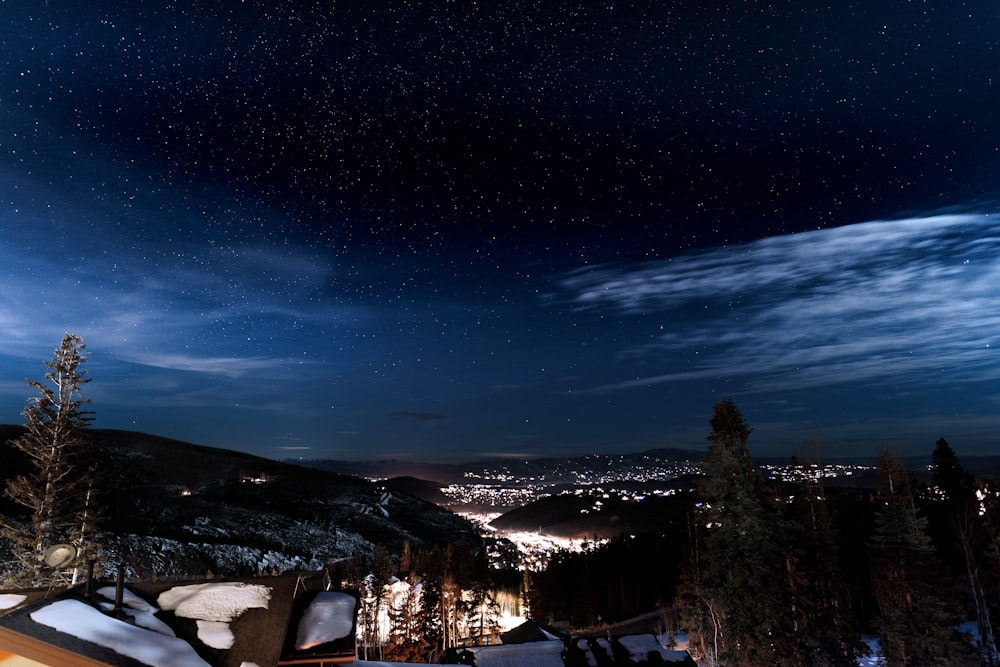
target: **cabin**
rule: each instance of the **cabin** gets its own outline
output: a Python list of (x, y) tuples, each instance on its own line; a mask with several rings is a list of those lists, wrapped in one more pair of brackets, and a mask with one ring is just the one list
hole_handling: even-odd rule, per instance
[(331, 589), (324, 572), (302, 572), (269, 577), (231, 578), (190, 581), (125, 582), (102, 585), (97, 582), (58, 590), (0, 591), (0, 667), (20, 667), (78, 665), (85, 667), (321, 667), (354, 662), (355, 654), (357, 593)]

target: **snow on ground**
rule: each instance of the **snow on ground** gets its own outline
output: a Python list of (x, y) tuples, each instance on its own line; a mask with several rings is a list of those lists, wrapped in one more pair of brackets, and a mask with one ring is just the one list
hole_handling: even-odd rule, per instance
[(310, 604), (299, 623), (295, 649), (304, 650), (346, 637), (350, 634), (353, 626), (355, 607), (355, 597), (345, 593), (329, 591), (318, 592)]
[(881, 653), (880, 643), (878, 638), (870, 636), (864, 636), (861, 641), (868, 647), (869, 655), (865, 656), (859, 656), (856, 663), (860, 667), (884, 667), (886, 663), (884, 658)]
[(152, 667), (209, 667), (208, 663), (201, 659), (187, 642), (138, 627), (106, 615), (86, 604), (76, 600), (59, 600), (43, 607), (30, 614), (32, 620), (69, 635), (106, 647), (124, 656), (129, 657)]
[(647, 661), (650, 653), (656, 653), (667, 662), (683, 662), (688, 654), (684, 651), (667, 649), (661, 644), (659, 639), (650, 634), (645, 635), (635, 635), (623, 636), (618, 638), (619, 643), (629, 651), (632, 662)]
[(561, 655), (564, 648), (563, 641), (550, 641), (534, 642), (523, 644), (501, 645), (467, 648), (474, 654), (477, 667), (565, 667)]
[(14, 608), (26, 600), (27, 596), (20, 594), (0, 594), (0, 610)]

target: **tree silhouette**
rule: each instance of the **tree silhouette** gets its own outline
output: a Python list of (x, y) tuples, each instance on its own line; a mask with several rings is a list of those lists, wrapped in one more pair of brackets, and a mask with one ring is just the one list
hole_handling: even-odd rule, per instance
[(789, 566), (783, 544), (781, 516), (766, 498), (764, 479), (754, 465), (747, 443), (751, 430), (735, 403), (727, 399), (715, 405), (711, 432), (707, 438), (711, 444), (702, 465), (707, 478), (700, 491), (702, 503), (695, 524), (698, 559), (697, 567), (691, 568), (681, 592), (682, 621), (688, 628), (706, 663), (736, 666), (802, 664), (793, 628), (788, 576)]
[(860, 624), (854, 608), (847, 579), (840, 556), (840, 540), (831, 515), (830, 501), (820, 477), (808, 474), (812, 471), (809, 457), (804, 455), (802, 464), (795, 462), (800, 472), (800, 482), (789, 505), (791, 522), (788, 554), (792, 560), (789, 576), (795, 633), (804, 651), (804, 665), (845, 666), (856, 665), (859, 648)]
[[(5, 494), (30, 512), (30, 521), (0, 517), (0, 533), (11, 542), (15, 568), (8, 577), (12, 582), (37, 586), (64, 580), (70, 571), (75, 582), (83, 565), (92, 555), (97, 515), (95, 502), (94, 467), (86, 461), (83, 431), (92, 420), (92, 412), (83, 409), (90, 401), (81, 397), (81, 388), (90, 380), (82, 366), (88, 358), (81, 337), (66, 332), (52, 360), (45, 362), (49, 370), (42, 381), (27, 379), (27, 384), (39, 391), (23, 411), (25, 433), (10, 444), (27, 456), (32, 471), (8, 481)], [(73, 569), (56, 571), (44, 561), (45, 550), (57, 544), (71, 544), (76, 550)]]
[(871, 544), (874, 570), (874, 592), (880, 610), (874, 624), (879, 634), (886, 663), (890, 667), (899, 666), (977, 664), (971, 643), (952, 629), (961, 621), (961, 606), (957, 601), (957, 592), (951, 587), (927, 530), (927, 518), (918, 513), (912, 492), (912, 485), (901, 462), (883, 449), (879, 459), (879, 467), (886, 485), (876, 516)]
[(962, 466), (955, 452), (944, 438), (939, 438), (932, 454), (932, 486), (927, 507), (928, 531), (940, 555), (951, 570), (951, 574), (961, 582), (975, 615), (979, 631), (979, 640), (985, 664), (1000, 665), (1000, 657), (991, 619), (988, 576), (984, 577), (986, 570), (989, 538), (984, 516), (980, 516), (980, 504), (975, 476)]

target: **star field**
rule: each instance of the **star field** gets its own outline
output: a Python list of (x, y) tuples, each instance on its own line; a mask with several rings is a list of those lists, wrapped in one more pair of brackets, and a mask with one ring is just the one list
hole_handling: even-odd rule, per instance
[(506, 2), (322, 2), (3, 3), (8, 29), (0, 44), (0, 270), (0, 327), (8, 344), (0, 354), (0, 421), (16, 423), (27, 396), (23, 376), (38, 376), (64, 330), (80, 333), (89, 345), (97, 426), (135, 429), (273, 456), (452, 458), (701, 446), (711, 405), (724, 396), (734, 396), (756, 428), (755, 447), (787, 454), (805, 439), (824, 439), (831, 455), (896, 443), (926, 449), (940, 436), (983, 452), (998, 443), (995, 339), (996, 199), (1000, 137), (996, 129), (999, 8), (988, 2), (750, 2), (732, 6), (663, 2)]

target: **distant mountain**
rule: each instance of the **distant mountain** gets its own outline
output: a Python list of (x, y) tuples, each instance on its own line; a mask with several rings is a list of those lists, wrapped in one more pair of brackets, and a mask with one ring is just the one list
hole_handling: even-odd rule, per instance
[(385, 486), (408, 494), (444, 508), (452, 503), (451, 499), (441, 491), (441, 485), (435, 482), (408, 476), (390, 478), (384, 481)]
[[(328, 561), (349, 558), (354, 551), (370, 552), (376, 543), (398, 552), (406, 539), (415, 546), (454, 543), (478, 544), (480, 540), (472, 525), (452, 513), (399, 490), (351, 476), (330, 473), (232, 451), (201, 446), (137, 432), (93, 429), (88, 432), (101, 474), (102, 502), (108, 516), (104, 544), (108, 562), (127, 564), (131, 576), (202, 574), (209, 569), (216, 574), (242, 574), (307, 567), (320, 567)], [(6, 443), (21, 433), (20, 426), (0, 426), (0, 484), (28, 468), (22, 454)], [(0, 512), (15, 514), (19, 509), (8, 502), (0, 506)]]
[(288, 462), (338, 473), (354, 475), (370, 479), (384, 479), (396, 477), (414, 477), (443, 484), (468, 484), (478, 480), (484, 483), (508, 482), (512, 485), (542, 481), (546, 484), (577, 483), (583, 478), (592, 480), (608, 473), (620, 473), (624, 471), (671, 467), (686, 463), (696, 465), (704, 455), (704, 451), (677, 449), (655, 449), (638, 453), (617, 455), (595, 454), (575, 457), (555, 458), (508, 458), (480, 459), (467, 462), (442, 464), (422, 462), (391, 460), (350, 461), (330, 459), (296, 459)]
[(285, 462), (306, 467), (375, 480), (410, 477), (446, 484), (461, 480), (465, 469), (464, 464), (451, 464), (403, 461), (393, 459), (360, 461), (329, 459), (285, 459)]
[[(483, 459), (449, 464), (393, 460), (352, 461), (328, 459), (300, 459), (287, 461), (299, 465), (376, 480), (382, 480), (399, 477), (411, 477), (433, 482), (439, 485), (504, 484), (512, 487), (532, 485), (554, 486), (560, 484), (573, 485), (611, 479), (620, 487), (631, 479), (643, 482), (660, 474), (660, 479), (696, 473), (706, 452), (702, 450), (663, 448), (628, 454), (612, 455), (598, 454), (563, 458), (505, 459)], [(961, 464), (975, 474), (985, 477), (1000, 477), (1000, 455), (963, 456), (959, 453)], [(875, 451), (871, 456), (837, 457), (822, 457), (823, 465), (873, 466), (878, 457)], [(904, 458), (906, 466), (919, 476), (930, 465), (930, 455)], [(755, 463), (760, 466), (783, 467), (792, 464), (793, 456), (783, 457), (755, 457)], [(869, 475), (831, 481), (837, 485), (861, 483), (867, 486)]]

